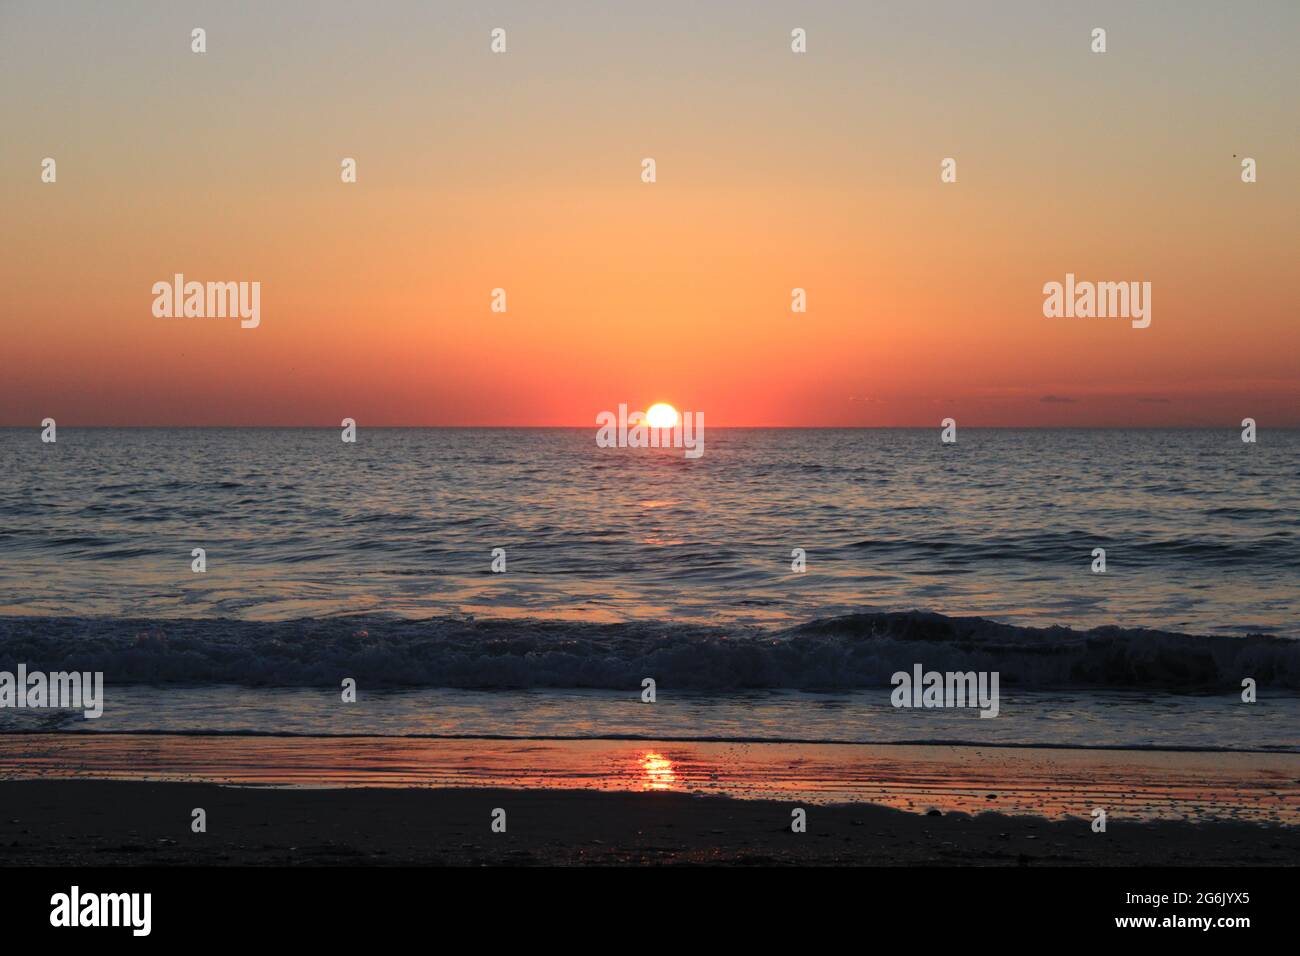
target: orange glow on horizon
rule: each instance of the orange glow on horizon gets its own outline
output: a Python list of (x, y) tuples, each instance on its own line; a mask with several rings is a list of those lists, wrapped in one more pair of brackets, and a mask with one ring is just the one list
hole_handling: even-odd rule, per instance
[[(366, 11), (328, 0), (313, 5), (310, 30), (275, 5), (213, 10), (213, 34), (239, 39), (201, 57), (176, 40), (176, 18), (103, 17), (94, 29), (71, 29), (55, 5), (20, 5), (0, 16), (0, 89), (35, 91), (9, 97), (0, 170), (0, 323), (5, 333), (0, 425), (242, 425), (495, 426), (588, 426), (597, 412), (667, 394), (711, 426), (934, 427), (949, 415), (965, 426), (1213, 426), (1300, 427), (1300, 270), (1294, 269), (1300, 179), (1285, 172), (1294, 139), (1290, 77), (1300, 10), (1233, 17), (1230, 38), (1218, 23), (1133, 5), (1126, 32), (1143, 54), (1096, 56), (1064, 35), (1049, 4), (990, 10), (947, 0), (936, 11), (885, 18), (868, 6), (836, 9), (834, 37), (885, 37), (870, 47), (835, 40), (806, 58), (759, 36), (788, 32), (782, 21), (738, 31), (728, 5), (695, 5), (688, 18), (634, 5), (597, 17), (519, 11), (529, 42), (498, 58), (470, 40), (473, 11), (406, 2)], [(1065, 276), (1152, 283), (1152, 325), (1138, 331), (1122, 320), (1044, 317), (1042, 286)], [(152, 286), (179, 273), (197, 282), (261, 282), (260, 323), (152, 315)], [(1259, 155), (1260, 181), (1241, 183), (1239, 153)], [(940, 182), (940, 160), (951, 153), (961, 165), (956, 182)], [(39, 161), (57, 157), (58, 183), (41, 182)], [(354, 68), (343, 93), (336, 74), (342, 50)], [(357, 182), (340, 181), (340, 158), (356, 158)], [(640, 180), (643, 156), (657, 159), (657, 182)], [(506, 291), (506, 311), (493, 311), (494, 289)]]

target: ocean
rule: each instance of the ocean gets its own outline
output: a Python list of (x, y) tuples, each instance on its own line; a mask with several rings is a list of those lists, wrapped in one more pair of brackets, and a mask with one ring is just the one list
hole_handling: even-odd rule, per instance
[[(592, 429), (386, 429), (362, 427), (351, 445), (334, 429), (59, 429), (57, 443), (42, 444), (39, 429), (0, 429), (0, 668), (103, 670), (107, 687), (104, 717), (90, 721), (71, 711), (0, 711), (0, 730), (768, 740), (1300, 751), (1300, 432), (1263, 429), (1257, 444), (1243, 444), (1237, 430), (960, 430), (957, 444), (941, 444), (938, 430), (709, 429), (704, 457), (691, 461), (678, 449), (598, 449)], [(996, 720), (969, 709), (897, 709), (890, 704), (890, 674), (913, 669), (999, 671), (1002, 703)], [(343, 678), (357, 680), (357, 703), (340, 702)], [(1241, 702), (1242, 679), (1257, 681), (1258, 701)], [(655, 703), (641, 701), (643, 679), (656, 681)], [(206, 571), (192, 571), (193, 549), (204, 549)], [(1105, 550), (1105, 573), (1093, 572), (1097, 548)]]

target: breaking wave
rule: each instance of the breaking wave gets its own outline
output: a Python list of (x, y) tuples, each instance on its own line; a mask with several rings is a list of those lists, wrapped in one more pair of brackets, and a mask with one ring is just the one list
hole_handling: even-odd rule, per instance
[(913, 611), (861, 613), (822, 619), (784, 629), (647, 622), (595, 624), (523, 619), (336, 617), (269, 622), (222, 619), (111, 619), (80, 617), (0, 617), (0, 671), (25, 663), (30, 670), (103, 671), (108, 683), (229, 683), (253, 686), (338, 686), (343, 677), (353, 677), (364, 687), (442, 687), (471, 689), (568, 688), (639, 689), (643, 678), (653, 676), (661, 690), (728, 691), (751, 689), (827, 690), (887, 686), (891, 675), (919, 663), (927, 670), (998, 670), (1003, 686), (1137, 688), (1192, 693), (1241, 687), (1242, 678), (1254, 678), (1260, 687), (1300, 691), (1300, 640), (1268, 635), (1208, 636), (1112, 626), (1083, 630), (1013, 626), (984, 619)]

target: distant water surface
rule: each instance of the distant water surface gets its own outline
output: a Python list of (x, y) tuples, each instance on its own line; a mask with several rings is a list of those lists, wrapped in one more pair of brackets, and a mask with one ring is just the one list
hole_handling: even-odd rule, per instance
[[(417, 617), (446, 614), (560, 619), (785, 625), (872, 608), (923, 609), (1035, 625), (1153, 627), (1182, 632), (1297, 634), (1300, 559), (1300, 432), (1263, 429), (1258, 444), (1243, 445), (1236, 430), (961, 430), (956, 445), (941, 445), (938, 430), (708, 430), (704, 457), (688, 461), (676, 450), (597, 449), (593, 429), (377, 429), (362, 426), (356, 444), (343, 444), (336, 429), (60, 429), (57, 444), (41, 444), (38, 429), (0, 429), (0, 614), (151, 619), (210, 617), (271, 621), (365, 612)], [(506, 549), (507, 573), (490, 573), (492, 549)], [(191, 572), (191, 549), (206, 549), (207, 573)], [(1093, 548), (1106, 549), (1107, 573), (1091, 573)], [(807, 553), (807, 573), (790, 571), (795, 548)]]

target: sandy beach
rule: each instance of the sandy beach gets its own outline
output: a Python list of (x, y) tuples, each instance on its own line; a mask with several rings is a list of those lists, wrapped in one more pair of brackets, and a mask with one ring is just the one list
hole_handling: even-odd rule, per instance
[[(756, 744), (673, 741), (592, 741), (82, 734), (8, 735), (0, 739), (0, 841), (8, 864), (599, 864), (683, 863), (917, 865), (1288, 865), (1300, 859), (1300, 755), (919, 746)], [(1106, 832), (1094, 832), (1090, 813), (1098, 805), (1107, 810)], [(206, 812), (207, 833), (191, 832), (193, 809)], [(790, 829), (794, 809), (806, 811), (806, 833)], [(496, 809), (505, 810), (505, 833), (490, 827)]]
[[(622, 865), (631, 864), (1072, 866), (1077, 865), (1294, 865), (1300, 858), (1300, 829), (1248, 823), (1113, 822), (1105, 834), (1092, 833), (1086, 821), (1054, 821), (997, 814), (928, 816), (865, 804), (809, 808), (807, 833), (790, 832), (790, 804), (666, 793), (602, 793), (583, 791), (354, 788), (339, 790), (236, 788), (211, 785), (60, 780), (0, 782), (0, 838), (6, 865)], [(190, 832), (191, 810), (206, 809), (208, 832)], [(497, 807), (507, 811), (507, 832), (491, 832), (491, 813)]]

